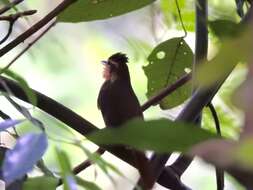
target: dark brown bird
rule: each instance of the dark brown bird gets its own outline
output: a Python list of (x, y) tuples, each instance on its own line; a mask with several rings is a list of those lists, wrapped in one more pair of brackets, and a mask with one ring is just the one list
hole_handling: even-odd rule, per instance
[(107, 127), (118, 127), (127, 121), (136, 117), (143, 118), (142, 110), (141, 109), (140, 104), (135, 94), (131, 85), (130, 76), (127, 64), (128, 60), (125, 54), (120, 53), (116, 53), (109, 57), (107, 61), (103, 61), (105, 66), (103, 75), (105, 79), (105, 81), (100, 90), (97, 102), (98, 106), (102, 113), (104, 121)]
[[(122, 53), (116, 53), (109, 57), (107, 61), (103, 61), (105, 66), (103, 74), (105, 81), (102, 86), (100, 90), (97, 102), (98, 107), (101, 111), (106, 127), (112, 127), (116, 128), (119, 127), (126, 122), (134, 118), (143, 118), (143, 116), (140, 104), (135, 94), (131, 85), (130, 76), (127, 64), (128, 60), (127, 56)], [(148, 160), (143, 152), (131, 149), (127, 149), (131, 151), (131, 155), (136, 164), (138, 170), (141, 176), (141, 184), (143, 189), (151, 189), (151, 184), (149, 183), (151, 180), (151, 175)], [(123, 148), (123, 146), (117, 146)]]

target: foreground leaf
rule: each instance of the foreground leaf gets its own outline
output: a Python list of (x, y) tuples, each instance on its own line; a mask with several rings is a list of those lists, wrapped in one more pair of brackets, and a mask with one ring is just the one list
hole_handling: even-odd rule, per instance
[(200, 64), (199, 68), (197, 69), (196, 78), (199, 86), (209, 86), (220, 80), (230, 73), (237, 63), (241, 62), (243, 63), (248, 62), (252, 52), (251, 53), (253, 46), (252, 47), (251, 36), (251, 30), (247, 30), (240, 35), (232, 39), (227, 40), (223, 41), (223, 44), (222, 44), (220, 49), (216, 56), (206, 64)]
[[(191, 68), (192, 63), (193, 59), (193, 54), (190, 48), (182, 38), (173, 38), (158, 45), (151, 53), (148, 57), (149, 65), (143, 67), (144, 72), (148, 79), (147, 97), (150, 98), (169, 85), (176, 81), (185, 74), (185, 68)], [(191, 84), (187, 83), (169, 96), (163, 99), (160, 103), (160, 107), (163, 109), (168, 109), (176, 106), (184, 102), (189, 96), (191, 92)]]
[(70, 162), (67, 155), (64, 151), (57, 149), (56, 148), (56, 152), (61, 172), (61, 175), (63, 179), (64, 190), (76, 190), (77, 188), (77, 184), (72, 173), (71, 166)]
[(3, 170), (3, 174), (5, 182), (9, 184), (10, 183), (16, 179), (19, 179), (32, 169), (33, 167), (41, 158), (45, 152), (47, 148), (47, 138), (45, 134), (44, 133), (36, 134), (31, 133), (21, 137), (17, 140), (16, 144), (12, 150), (8, 150), (6, 153), (2, 168)]
[(78, 184), (79, 185), (83, 187), (88, 190), (101, 190), (96, 184), (85, 180), (77, 176), (75, 178)]
[(95, 143), (100, 144), (108, 145), (115, 144), (119, 144), (128, 145), (137, 149), (144, 150), (150, 150), (162, 153), (177, 151), (184, 152), (188, 150), (192, 146), (208, 139), (219, 138), (218, 136), (207, 131), (189, 124), (176, 122), (172, 122), (167, 120), (161, 119), (162, 120), (145, 121), (135, 120), (128, 123), (120, 128), (115, 129), (107, 128), (98, 131), (87, 136), (87, 138)]
[(57, 186), (58, 182), (58, 179), (51, 177), (46, 177), (45, 176), (41, 177), (29, 178), (24, 184), (23, 189), (26, 190), (55, 190)]
[(241, 28), (241, 27), (238, 26), (240, 25), (232, 21), (226, 20), (216, 20), (214, 21), (209, 21), (209, 25), (214, 34), (218, 37), (222, 39), (229, 37), (231, 37), (236, 36), (239, 32)]
[(121, 15), (137, 9), (139, 9), (155, 1), (156, 0), (140, 0), (136, 1), (136, 0), (103, 0), (78, 0), (77, 2), (72, 5), (61, 14), (59, 15), (58, 20), (58, 21), (63, 22), (80, 22), (96, 20), (105, 19)]

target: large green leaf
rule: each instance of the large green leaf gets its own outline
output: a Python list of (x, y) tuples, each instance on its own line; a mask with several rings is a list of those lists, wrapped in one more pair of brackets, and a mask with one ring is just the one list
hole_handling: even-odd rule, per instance
[(26, 190), (55, 190), (57, 186), (58, 182), (58, 179), (51, 177), (37, 177), (33, 178), (29, 178), (24, 184), (23, 189)]
[[(147, 96), (149, 98), (155, 95), (164, 88), (178, 80), (181, 76), (185, 74), (185, 68), (191, 68), (192, 63), (193, 59), (193, 55), (192, 51), (183, 38), (173, 38), (162, 43), (157, 46), (151, 53), (148, 58), (149, 64), (143, 68), (146, 75), (148, 79)], [(160, 107), (163, 109), (168, 109), (176, 106), (182, 103), (189, 97), (191, 90), (191, 85), (192, 84), (188, 83), (173, 93), (168, 97), (164, 98), (160, 103)]]
[(77, 2), (72, 5), (61, 14), (59, 15), (58, 20), (58, 21), (63, 22), (79, 22), (97, 20), (110, 18), (112, 17), (121, 15), (129, 12), (143, 7), (155, 1), (156, 0), (78, 0)]
[(150, 150), (155, 151), (160, 153), (164, 153), (176, 151), (185, 152), (192, 146), (200, 142), (213, 138), (218, 138), (216, 135), (198, 127), (189, 124), (176, 122), (173, 122), (163, 119), (159, 120), (147, 121), (137, 120), (131, 121), (125, 125), (119, 128), (106, 128), (98, 131), (87, 136), (88, 139), (98, 144), (110, 145), (111, 144), (121, 144), (128, 145), (137, 149), (144, 150)]

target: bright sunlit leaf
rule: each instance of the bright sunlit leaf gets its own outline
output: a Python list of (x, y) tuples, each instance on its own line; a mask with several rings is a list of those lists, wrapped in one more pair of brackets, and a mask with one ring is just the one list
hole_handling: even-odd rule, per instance
[[(144, 71), (148, 79), (147, 96), (149, 98), (155, 95), (160, 91), (169, 85), (176, 81), (185, 74), (185, 68), (191, 68), (193, 59), (193, 52), (184, 40), (183, 38), (173, 38), (162, 43), (157, 46), (151, 53), (148, 58), (149, 64), (143, 68)], [(160, 107), (163, 109), (168, 109), (179, 105), (185, 101), (189, 96), (191, 92), (191, 84), (187, 83), (182, 87), (178, 89), (169, 96), (163, 99), (160, 103)]]
[(111, 18), (117, 16), (127, 13), (131, 11), (139, 9), (155, 1), (156, 0), (122, 0), (118, 1), (112, 0), (79, 0), (68, 8), (63, 13), (59, 15), (58, 20), (58, 21), (63, 22), (80, 22), (96, 20)]
[(46, 135), (43, 133), (37, 134), (31, 133), (23, 136), (18, 139), (13, 149), (7, 151), (5, 157), (2, 168), (3, 169), (3, 173), (4, 179), (7, 183), (10, 183), (16, 179), (18, 179), (22, 177), (33, 168), (33, 167), (41, 158), (45, 152), (48, 144)]
[(216, 135), (207, 131), (192, 125), (184, 123), (173, 122), (163, 119), (160, 120), (147, 121), (137, 120), (131, 121), (125, 125), (119, 128), (114, 129), (110, 128), (106, 128), (87, 136), (88, 139), (98, 144), (110, 145), (111, 144), (119, 144), (128, 145), (137, 149), (144, 150), (151, 150), (162, 153), (177, 151), (183, 152), (188, 150), (192, 146), (207, 139), (218, 138)]
[(223, 42), (219, 51), (215, 57), (206, 64), (201, 64), (197, 70), (196, 77), (197, 81), (200, 86), (209, 86), (220, 80), (230, 73), (237, 63), (242, 62), (244, 62), (242, 63), (248, 62), (252, 52), (251, 31), (252, 30), (247, 30), (240, 35), (232, 39), (232, 38), (228, 39), (224, 41)]

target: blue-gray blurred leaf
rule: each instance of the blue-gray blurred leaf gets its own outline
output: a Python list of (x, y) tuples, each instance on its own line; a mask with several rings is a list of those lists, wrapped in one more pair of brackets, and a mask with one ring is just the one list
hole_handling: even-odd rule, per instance
[(18, 139), (13, 149), (6, 152), (5, 158), (2, 166), (4, 179), (6, 183), (10, 183), (16, 179), (18, 179), (25, 175), (26, 173), (30, 171), (37, 162), (37, 161), (41, 159), (47, 148), (48, 143), (47, 140), (45, 133), (35, 134), (31, 133), (23, 136)]
[(65, 189), (72, 190), (78, 190), (76, 181), (74, 177), (72, 176), (74, 175), (68, 175), (66, 176), (66, 180), (68, 187), (69, 188), (64, 187), (64, 189), (67, 188)]
[(206, 140), (214, 138), (219, 138), (218, 136), (205, 130), (190, 124), (183, 123), (177, 122), (173, 122), (163, 119), (158, 120), (148, 121), (137, 120), (131, 121), (125, 125), (121, 127), (116, 129), (106, 128), (98, 131), (87, 136), (88, 139), (98, 144), (110, 145), (113, 144), (119, 144), (128, 145), (137, 149), (144, 150), (150, 150), (162, 153), (177, 151), (184, 152), (188, 150), (192, 146)]
[(15, 127), (15, 125), (19, 124), (25, 120), (18, 120), (6, 119), (8, 120), (4, 120), (3, 122), (0, 122), (0, 131), (3, 131), (9, 128), (10, 127)]
[(51, 177), (44, 176), (42, 177), (29, 178), (24, 184), (23, 189), (26, 190), (55, 190), (59, 181), (58, 179)]
[[(151, 53), (148, 58), (149, 64), (143, 68), (144, 72), (148, 79), (147, 93), (147, 97), (150, 98), (155, 95), (163, 89), (176, 81), (185, 74), (185, 68), (191, 68), (193, 59), (193, 52), (184, 40), (183, 38), (173, 38), (162, 43), (157, 46)], [(163, 109), (168, 109), (179, 105), (185, 101), (189, 96), (191, 92), (191, 84), (187, 83), (169, 96), (163, 99), (160, 103), (160, 107)]]
[(139, 9), (155, 1), (156, 0), (122, 0), (118, 1), (112, 0), (79, 0), (68, 8), (63, 13), (59, 15), (58, 20), (58, 21), (63, 22), (80, 22), (96, 20), (111, 18), (117, 16), (127, 13), (131, 11)]

